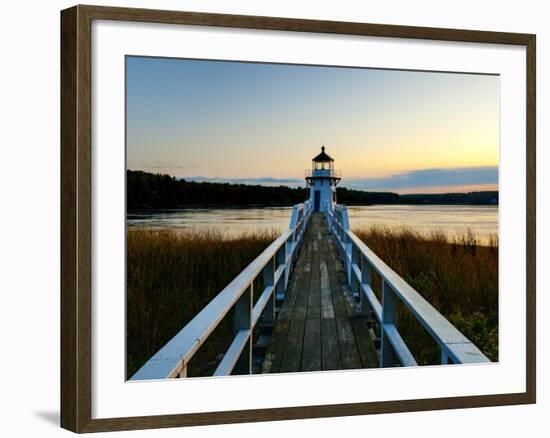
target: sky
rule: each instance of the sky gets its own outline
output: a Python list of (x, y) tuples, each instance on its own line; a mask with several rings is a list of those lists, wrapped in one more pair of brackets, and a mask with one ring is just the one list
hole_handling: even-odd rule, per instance
[(363, 190), (391, 191), (399, 193), (439, 193), (497, 189), (499, 152), (499, 77), (491, 75), (427, 72), (375, 69), (158, 58), (126, 57), (127, 168), (195, 180), (240, 182), (250, 184), (305, 186), (304, 171), (311, 167), (311, 161), (323, 144), (342, 174), (341, 186)]

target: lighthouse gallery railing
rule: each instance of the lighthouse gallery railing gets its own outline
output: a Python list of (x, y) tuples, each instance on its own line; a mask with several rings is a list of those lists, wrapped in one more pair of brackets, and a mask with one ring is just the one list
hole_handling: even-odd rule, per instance
[[(400, 300), (420, 323), (440, 348), (442, 364), (455, 363), (475, 363), (490, 362), (486, 356), (415, 290), (388, 266), (351, 231), (348, 213), (346, 206), (337, 205), (333, 212), (327, 210), (326, 217), (329, 228), (334, 236), (347, 273), (347, 281), (354, 295), (359, 298), (361, 312), (367, 316), (374, 315), (381, 331), (381, 351), (380, 366), (385, 367), (399, 365), (414, 367), (417, 363), (398, 330), (397, 326), (398, 304)], [(378, 299), (372, 288), (373, 271), (380, 276), (382, 304)]]
[[(236, 367), (240, 373), (252, 373), (252, 368), (253, 330), (261, 319), (261, 324), (273, 324), (275, 317), (275, 300), (283, 300), (291, 271), (311, 215), (310, 201), (293, 206), (289, 229), (285, 231), (232, 281), (184, 327), (134, 374), (130, 380), (142, 380), (179, 377), (186, 377), (188, 363), (230, 310), (234, 308), (234, 337), (232, 342), (213, 375), (230, 375)], [(254, 281), (261, 275), (263, 279), (263, 291), (254, 305), (253, 296)]]

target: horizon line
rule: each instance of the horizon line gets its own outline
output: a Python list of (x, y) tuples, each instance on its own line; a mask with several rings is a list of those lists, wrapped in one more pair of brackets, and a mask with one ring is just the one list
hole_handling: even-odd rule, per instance
[[(133, 169), (127, 168), (126, 171), (137, 172), (141, 172), (153, 175), (168, 176), (179, 181), (199, 183), (242, 185), (254, 187), (283, 187), (291, 189), (307, 189), (307, 185), (305, 184), (305, 180), (294, 178), (277, 178), (273, 177), (251, 178), (227, 178), (198, 176), (178, 176), (167, 173), (146, 171), (141, 169)], [(396, 191), (388, 189), (366, 189), (347, 187), (345, 184), (338, 187), (348, 190), (369, 193), (390, 193), (402, 196), (427, 195), (425, 196), (438, 195), (465, 194), (472, 193), (494, 192), (499, 193), (498, 183), (496, 188), (460, 190), (454, 190), (450, 187), (458, 187), (459, 185), (449, 186), (449, 191), (440, 191), (436, 192), (422, 191), (428, 189), (422, 186), (419, 191), (400, 193)], [(294, 186), (288, 184), (288, 182), (299, 184)], [(480, 184), (471, 184), (472, 188)], [(262, 181), (268, 183), (262, 185)], [(469, 185), (461, 185), (464, 187)]]

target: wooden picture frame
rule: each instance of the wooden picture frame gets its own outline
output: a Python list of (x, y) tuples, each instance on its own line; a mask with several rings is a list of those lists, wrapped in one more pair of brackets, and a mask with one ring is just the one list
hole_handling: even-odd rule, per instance
[[(76, 6), (61, 12), (61, 426), (75, 432), (90, 432), (200, 425), (357, 415), (536, 403), (536, 255), (535, 244), (536, 208), (535, 103), (536, 80), (535, 76), (536, 36), (529, 34), (325, 21), (267, 17), (88, 6)], [(302, 32), (497, 44), (525, 46), (526, 50), (526, 147), (527, 164), (526, 221), (527, 225), (526, 268), (526, 392), (520, 393), (326, 405), (185, 414), (92, 419), (92, 254), (92, 155), (91, 151), (92, 109), (91, 75), (92, 67), (92, 20), (107, 20)]]

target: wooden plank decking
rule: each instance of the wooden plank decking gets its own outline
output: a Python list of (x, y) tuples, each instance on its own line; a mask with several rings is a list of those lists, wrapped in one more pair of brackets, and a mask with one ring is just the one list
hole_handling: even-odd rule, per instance
[(314, 213), (311, 218), (286, 296), (276, 322), (272, 338), (264, 359), (262, 373), (271, 373), (366, 368), (379, 367), (379, 360), (374, 345), (369, 335), (366, 320), (359, 314), (346, 281), (344, 269), (337, 256), (336, 249), (322, 214)]

